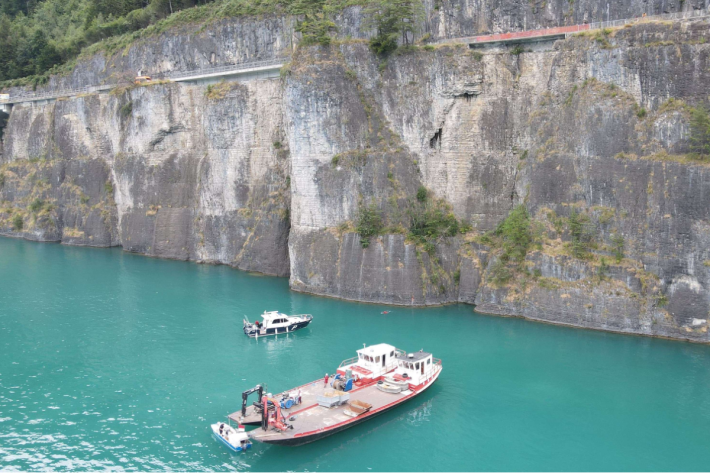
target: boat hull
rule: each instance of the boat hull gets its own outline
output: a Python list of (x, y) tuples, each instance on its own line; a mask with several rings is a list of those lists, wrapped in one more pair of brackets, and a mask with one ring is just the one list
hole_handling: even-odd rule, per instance
[[(214, 437), (218, 439), (222, 444), (234, 452), (239, 452), (244, 451), (251, 448), (252, 445), (250, 441), (236, 445), (232, 444), (221, 435), (220, 434), (217, 427), (218, 423), (211, 426)], [(233, 433), (239, 435), (236, 431)]]
[(374, 411), (370, 411), (334, 427), (298, 437), (282, 438), (271, 437), (269, 438), (261, 438), (252, 436), (252, 439), (265, 443), (277, 445), (290, 446), (299, 446), (314, 442), (324, 438), (338, 433), (362, 423), (386, 412), (388, 412), (398, 407), (421, 394), (438, 380), (441, 371), (439, 371), (433, 380), (408, 396), (399, 401), (383, 407)]
[[(214, 433), (213, 432), (213, 436), (218, 439), (221, 443), (229, 449), (234, 452), (239, 452), (244, 451), (244, 448), (240, 447), (235, 447), (218, 434)], [(246, 449), (250, 449), (251, 447), (251, 443), (250, 443), (246, 445)]]

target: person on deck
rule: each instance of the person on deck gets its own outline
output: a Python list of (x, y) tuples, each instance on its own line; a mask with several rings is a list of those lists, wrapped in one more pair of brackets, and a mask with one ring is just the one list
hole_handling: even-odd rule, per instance
[(324, 377), (324, 387), (327, 387), (328, 383), (329, 376), (327, 372)]

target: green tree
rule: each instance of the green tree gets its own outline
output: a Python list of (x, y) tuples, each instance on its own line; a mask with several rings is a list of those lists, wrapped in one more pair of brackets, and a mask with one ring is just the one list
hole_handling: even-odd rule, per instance
[(568, 226), (571, 238), (571, 253), (575, 258), (584, 259), (589, 256), (588, 252), (592, 241), (592, 228), (589, 221), (589, 217), (585, 214), (580, 214), (573, 208), (568, 219)]
[(13, 229), (17, 231), (21, 231), (23, 228), (24, 224), (23, 219), (21, 215), (18, 214), (13, 217), (12, 221)]
[(413, 40), (424, 15), (424, 10), (421, 0), (375, 0), (365, 9), (366, 19), (365, 26), (375, 28), (377, 35), (370, 40), (370, 47), (377, 55), (386, 55), (397, 49), (400, 37), (402, 44), (408, 45)]
[(612, 246), (612, 252), (614, 256), (617, 263), (620, 263), (624, 257), (624, 251), (625, 241), (623, 236), (619, 234), (615, 234), (611, 236)]
[(513, 209), (505, 220), (499, 224), (499, 225), (494, 233), (502, 239), (503, 254), (500, 260), (522, 263), (533, 240), (530, 218), (525, 205), (521, 204)]
[(699, 106), (691, 110), (690, 127), (690, 138), (691, 150), (699, 155), (702, 159), (706, 159), (710, 158), (710, 118), (707, 110), (705, 106)]
[(364, 248), (368, 248), (371, 237), (381, 233), (384, 228), (384, 222), (381, 214), (375, 203), (368, 205), (361, 204), (358, 212), (357, 231), (361, 238), (361, 243)]
[(33, 55), (32, 65), (33, 65), (35, 74), (40, 74), (50, 69), (55, 65), (61, 63), (61, 58), (55, 47), (47, 41), (45, 34), (42, 30), (36, 30), (30, 42), (30, 47), (29, 49)]
[(416, 197), (419, 202), (423, 202), (427, 199), (428, 192), (425, 186), (420, 186), (417, 191)]

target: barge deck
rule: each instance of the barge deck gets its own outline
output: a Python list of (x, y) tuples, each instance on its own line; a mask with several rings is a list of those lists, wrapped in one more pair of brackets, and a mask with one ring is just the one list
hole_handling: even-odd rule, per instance
[(263, 430), (257, 429), (249, 432), (251, 438), (260, 442), (294, 446), (306, 444), (336, 433), (360, 423), (386, 411), (414, 397), (425, 389), (438, 378), (438, 373), (430, 383), (421, 389), (415, 391), (409, 390), (394, 394), (381, 391), (374, 384), (357, 389), (350, 392), (350, 400), (358, 400), (371, 404), (372, 408), (367, 412), (354, 418), (349, 416), (344, 413), (348, 406), (344, 405), (327, 408), (314, 403), (297, 411), (289, 413), (290, 416), (296, 416), (295, 420), (289, 422), (294, 428), (283, 431), (276, 429)]
[[(284, 395), (292, 391), (301, 391), (301, 404), (295, 405), (290, 409), (283, 409), (284, 413), (289, 416), (293, 415), (306, 408), (311, 406), (317, 404), (317, 396), (323, 395), (326, 390), (323, 378), (292, 389), (273, 395), (274, 398), (279, 399)], [(245, 425), (260, 425), (262, 421), (262, 414), (252, 405), (246, 407), (246, 415), (242, 416), (241, 410), (228, 415), (229, 419), (235, 422)]]
[[(343, 361), (338, 368), (335, 380), (327, 384), (321, 379), (287, 391), (293, 399), (293, 391), (300, 391), (301, 403), (289, 409), (280, 408), (278, 401), (284, 393), (263, 396), (262, 403), (272, 402), (276, 405), (266, 413), (256, 413), (252, 405), (247, 411), (248, 418), (259, 421), (262, 427), (248, 432), (251, 438), (260, 442), (283, 445), (296, 446), (312, 442), (336, 433), (365, 421), (413, 398), (425, 391), (437, 380), (442, 370), (441, 361), (424, 352), (406, 353), (390, 345), (381, 344), (358, 350), (358, 357)], [(240, 411), (229, 416), (235, 420), (241, 417)], [(387, 382), (400, 389), (386, 389)], [(366, 377), (353, 376), (353, 373), (359, 373)]]

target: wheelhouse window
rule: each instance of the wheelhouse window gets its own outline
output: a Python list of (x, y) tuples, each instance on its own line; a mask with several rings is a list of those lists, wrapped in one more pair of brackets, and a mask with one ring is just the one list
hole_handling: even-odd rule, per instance
[(431, 358), (427, 359), (427, 365), (430, 364), (431, 364), (431, 359), (429, 359)]
[(416, 369), (418, 370), (420, 366), (419, 362), (417, 362), (415, 366), (415, 370)]
[(379, 363), (381, 358), (380, 356), (377, 356), (375, 360), (376, 363)]

